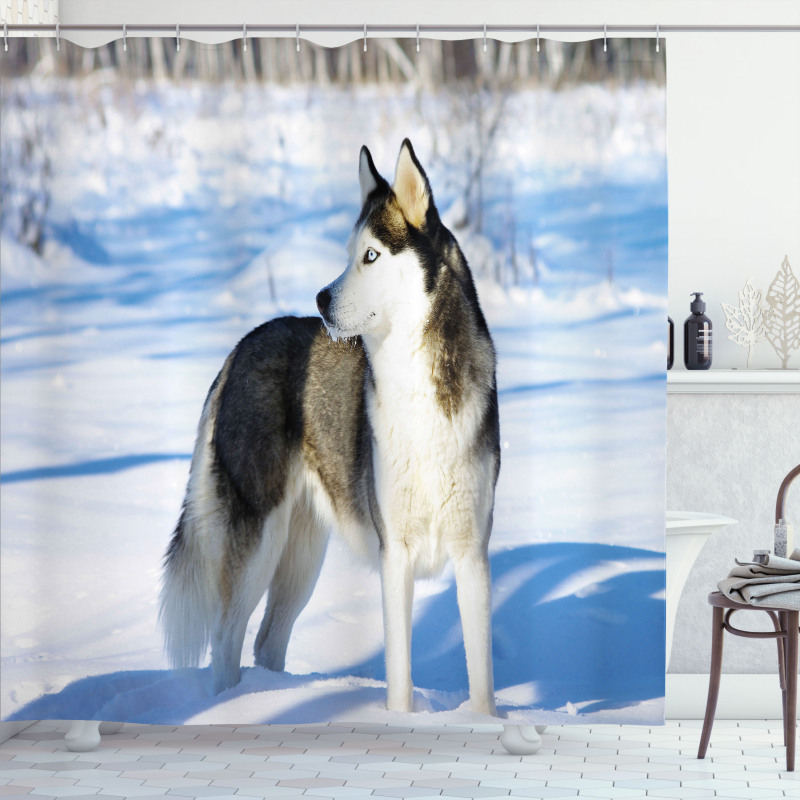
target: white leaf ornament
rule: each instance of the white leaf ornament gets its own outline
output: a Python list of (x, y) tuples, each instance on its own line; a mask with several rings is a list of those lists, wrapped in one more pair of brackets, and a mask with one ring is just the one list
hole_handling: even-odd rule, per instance
[(732, 333), (727, 337), (737, 344), (748, 348), (746, 367), (749, 367), (750, 359), (754, 346), (766, 337), (766, 326), (769, 319), (772, 315), (772, 309), (767, 305), (762, 303), (762, 291), (754, 288), (751, 283), (752, 278), (748, 280), (744, 287), (739, 293), (739, 307), (735, 308), (725, 302), (721, 303), (726, 319), (726, 328)]
[(766, 326), (767, 339), (782, 361), (782, 368), (786, 369), (793, 350), (800, 348), (800, 282), (792, 272), (787, 255), (768, 290), (766, 298), (772, 312)]

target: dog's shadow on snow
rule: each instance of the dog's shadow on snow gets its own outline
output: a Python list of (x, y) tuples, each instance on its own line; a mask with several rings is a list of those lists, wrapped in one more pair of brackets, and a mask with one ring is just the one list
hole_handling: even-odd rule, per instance
[[(556, 710), (569, 702), (583, 713), (629, 706), (664, 695), (665, 572), (660, 563), (664, 554), (638, 549), (598, 544), (556, 543), (522, 546), (492, 555), (494, 679), (500, 708)], [(237, 697), (276, 690), (299, 692), (299, 701), (272, 711), (266, 697), (261, 701), (263, 722), (311, 722), (330, 716), (341, 718), (367, 704), (380, 707), (385, 700), (385, 689), (368, 681), (356, 689), (342, 678), (386, 679), (382, 651), (337, 673), (304, 675), (271, 672), (257, 668), (243, 669), (240, 685), (218, 696), (213, 695), (210, 669), (182, 670), (122, 671), (76, 680), (57, 693), (42, 696), (28, 703), (7, 719), (97, 719), (176, 724)], [(414, 624), (412, 652), (413, 685), (447, 695), (455, 708), (468, 697), (467, 672), (454, 584), (430, 599)]]

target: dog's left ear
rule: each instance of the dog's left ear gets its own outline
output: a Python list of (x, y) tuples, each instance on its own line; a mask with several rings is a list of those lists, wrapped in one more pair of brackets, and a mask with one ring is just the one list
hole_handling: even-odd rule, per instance
[(394, 184), (392, 188), (401, 211), (408, 222), (415, 227), (420, 228), (425, 224), (429, 208), (433, 208), (433, 201), (429, 183), (426, 175), (415, 155), (410, 141), (406, 138), (402, 143), (397, 163)]
[(385, 190), (387, 193), (389, 189), (387, 182), (378, 172), (375, 166), (369, 150), (366, 146), (362, 146), (359, 159), (359, 179), (361, 191), (361, 200), (363, 205), (371, 193), (378, 189)]

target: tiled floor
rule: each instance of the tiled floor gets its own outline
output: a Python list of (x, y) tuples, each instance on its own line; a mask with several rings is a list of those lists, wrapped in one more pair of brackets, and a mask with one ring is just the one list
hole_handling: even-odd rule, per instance
[(285, 726), (189, 726), (179, 727), (127, 725), (117, 734), (105, 735), (98, 750), (83, 754), (67, 752), (64, 743), (65, 723), (41, 722), (0, 746), (0, 796), (5, 800), (21, 797), (115, 800), (122, 798), (204, 798), (384, 798), (575, 798), (745, 798), (800, 797), (800, 773), (786, 773), (780, 721), (716, 722), (707, 760), (696, 761), (700, 722), (692, 720), (649, 729), (630, 726), (552, 727), (543, 734), (543, 747), (535, 756), (510, 756), (499, 746), (499, 726), (398, 728), (375, 725)]

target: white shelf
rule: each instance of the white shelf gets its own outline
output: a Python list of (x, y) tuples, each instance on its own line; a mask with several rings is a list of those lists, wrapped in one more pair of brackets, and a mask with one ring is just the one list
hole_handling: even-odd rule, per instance
[(757, 370), (713, 369), (703, 371), (671, 370), (667, 373), (667, 393), (753, 393), (757, 394), (774, 393), (800, 394), (800, 370), (794, 369)]

